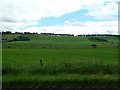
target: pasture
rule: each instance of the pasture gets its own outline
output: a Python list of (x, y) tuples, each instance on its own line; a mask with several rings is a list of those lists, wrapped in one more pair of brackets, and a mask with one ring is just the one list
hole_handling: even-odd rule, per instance
[[(90, 48), (91, 46), (91, 44), (95, 44), (99, 47), (117, 47), (118, 45), (118, 38), (116, 37), (98, 37), (96, 38), (100, 38), (108, 40), (108, 42), (98, 42), (90, 41), (88, 38), (90, 37), (79, 37), (75, 36), (77, 37), (67, 36), (68, 37), (64, 36), (54, 36), (38, 35), (37, 36), (35, 35), (36, 36), (30, 35), (23, 35), (28, 37), (32, 40), (28, 41), (16, 41), (7, 43), (3, 43), (3, 48), (11, 47), (14, 48)], [(7, 37), (14, 38), (16, 36), (20, 36), (18, 35), (7, 35), (3, 37), (5, 38), (3, 39), (10, 39)]]
[[(110, 42), (93, 42), (88, 40), (87, 37), (69, 37), (47, 36), (39, 36), (36, 38), (32, 38), (31, 41), (18, 41), (6, 43), (3, 43), (2, 56), (2, 61), (3, 67), (2, 65), (3, 83), (3, 87), (15, 87), (42, 88), (46, 87), (51, 88), (59, 87), (63, 88), (84, 87), (117, 87), (118, 79), (118, 49), (117, 47), (118, 43), (118, 39), (114, 37), (102, 37), (100, 38), (105, 38)], [(96, 44), (99, 46), (97, 48), (93, 48), (89, 45)], [(41, 67), (40, 63), (40, 60), (42, 59), (43, 64)], [(12, 48), (8, 48), (9, 45)]]

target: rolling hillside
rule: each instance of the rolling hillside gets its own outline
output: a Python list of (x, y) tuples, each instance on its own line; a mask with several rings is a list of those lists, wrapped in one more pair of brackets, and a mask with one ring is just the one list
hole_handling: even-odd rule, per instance
[[(6, 48), (10, 46), (10, 47), (17, 48), (87, 48), (91, 47), (92, 44), (95, 44), (99, 47), (117, 47), (118, 45), (118, 38), (116, 37), (102, 37), (98, 36), (100, 37), (96, 36), (95, 38), (104, 39), (108, 41), (108, 42), (95, 41), (91, 41), (88, 39), (92, 37), (87, 37), (73, 36), (75, 37), (71, 36), (54, 36), (38, 35), (23, 35), (21, 36), (26, 36), (31, 39), (29, 40), (31, 41), (15, 41), (11, 42), (3, 43), (3, 47), (5, 47)], [(12, 39), (16, 37), (20, 36), (20, 34), (12, 34), (10, 35), (3, 35), (3, 39)]]

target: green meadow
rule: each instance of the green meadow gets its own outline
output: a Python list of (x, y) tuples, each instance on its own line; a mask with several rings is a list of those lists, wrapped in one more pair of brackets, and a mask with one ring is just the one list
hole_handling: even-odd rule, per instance
[[(79, 37), (75, 36), (77, 37), (67, 36), (54, 36), (38, 35), (23, 35), (28, 37), (32, 40), (28, 41), (16, 41), (7, 43), (3, 43), (3, 48), (11, 47), (14, 48), (91, 48), (91, 44), (97, 44), (97, 47), (117, 47), (118, 45), (118, 38), (116, 37), (96, 37), (98, 38), (102, 38), (108, 40), (108, 42), (94, 42), (87, 39), (90, 37)], [(16, 36), (20, 36), (19, 34), (17, 35), (7, 35), (2, 38), (7, 39), (8, 39), (8, 40), (15, 37)]]
[[(86, 87), (100, 87), (98, 88), (107, 87), (117, 87), (118, 79), (118, 47), (117, 49), (118, 43), (118, 38), (114, 37), (97, 37), (99, 38), (103, 38), (109, 41), (107, 42), (96, 42), (90, 41), (89, 42), (88, 37), (75, 37), (49, 36), (45, 36), (39, 35), (34, 37), (28, 36), (32, 40), (28, 41), (18, 41), (3, 43), (2, 56), (2, 62), (3, 86), (4, 88), (11, 87), (15, 87), (20, 88), (24, 87), (33, 88), (72, 88), (77, 87), (75, 88)], [(97, 46), (96, 48), (92, 48), (90, 44), (96, 44)], [(40, 60), (42, 60), (42, 65), (40, 64)]]

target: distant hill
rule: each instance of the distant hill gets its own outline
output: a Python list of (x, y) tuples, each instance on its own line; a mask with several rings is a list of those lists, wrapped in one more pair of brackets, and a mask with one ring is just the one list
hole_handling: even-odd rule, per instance
[[(32, 34), (5, 34), (1, 36), (4, 38), (2, 39), (6, 39), (10, 40), (19, 36), (26, 36), (31, 40), (29, 41), (18, 41), (8, 42), (3, 44), (3, 48), (4, 46), (5, 48), (11, 46), (9, 47), (18, 48), (87, 48), (91, 47), (92, 44), (96, 44), (99, 47), (117, 47), (118, 45), (118, 37), (106, 36), (85, 36), (87, 37), (83, 36), (54, 36), (48, 35)], [(97, 38), (97, 40), (105, 40), (108, 42), (95, 42), (93, 39), (93, 41), (88, 38), (92, 38), (91, 37)]]

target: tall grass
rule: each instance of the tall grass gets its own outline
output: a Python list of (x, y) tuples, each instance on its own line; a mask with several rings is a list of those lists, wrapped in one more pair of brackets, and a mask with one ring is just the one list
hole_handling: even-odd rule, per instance
[(118, 72), (118, 65), (117, 63), (113, 63), (94, 60), (89, 62), (87, 61), (78, 61), (80, 60), (72, 62), (67, 61), (55, 63), (47, 63), (42, 66), (39, 64), (32, 65), (32, 64), (28, 66), (22, 65), (22, 62), (21, 64), (19, 63), (20, 64), (16, 63), (7, 63), (3, 65), (3, 74), (19, 74), (23, 73), (36, 74), (95, 74), (99, 73), (108, 74), (117, 74)]
[(92, 75), (86, 75), (72, 74), (68, 74), (52, 75), (37, 75), (21, 74), (16, 76), (15, 74), (14, 76), (10, 74), (3, 76), (3, 87), (7, 87), (20, 88), (82, 88), (80, 87), (85, 88), (87, 88), (92, 87), (90, 88), (95, 88), (97, 87), (102, 89), (103, 88), (110, 88), (115, 87), (113, 88), (117, 87), (118, 81), (117, 82), (117, 78), (118, 80), (117, 75), (104, 75), (100, 74)]
[[(22, 49), (3, 49), (3, 74), (12, 73), (14, 74), (24, 72), (34, 74), (52, 74), (57, 73), (55, 74), (64, 73), (69, 73), (88, 74), (94, 74), (99, 73), (110, 74), (117, 73), (118, 65), (118, 53), (116, 48), (108, 48), (104, 49), (97, 48), (99, 49)], [(39, 61), (41, 57), (43, 60), (43, 66), (40, 66), (40, 62)]]
[[(97, 85), (96, 84), (105, 86), (104, 85), (104, 84), (113, 86), (117, 83), (118, 63), (118, 55), (117, 48), (94, 48), (96, 49), (91, 48), (73, 49), (49, 49), (43, 48), (45, 49), (3, 49), (3, 66), (2, 70), (3, 74), (3, 86), (6, 87), (12, 87), (10, 86), (17, 87), (46, 87), (73, 87), (71, 86), (76, 87), (88, 85), (89, 87), (89, 84), (93, 86)], [(39, 60), (41, 59), (43, 60), (43, 64), (41, 67)]]

